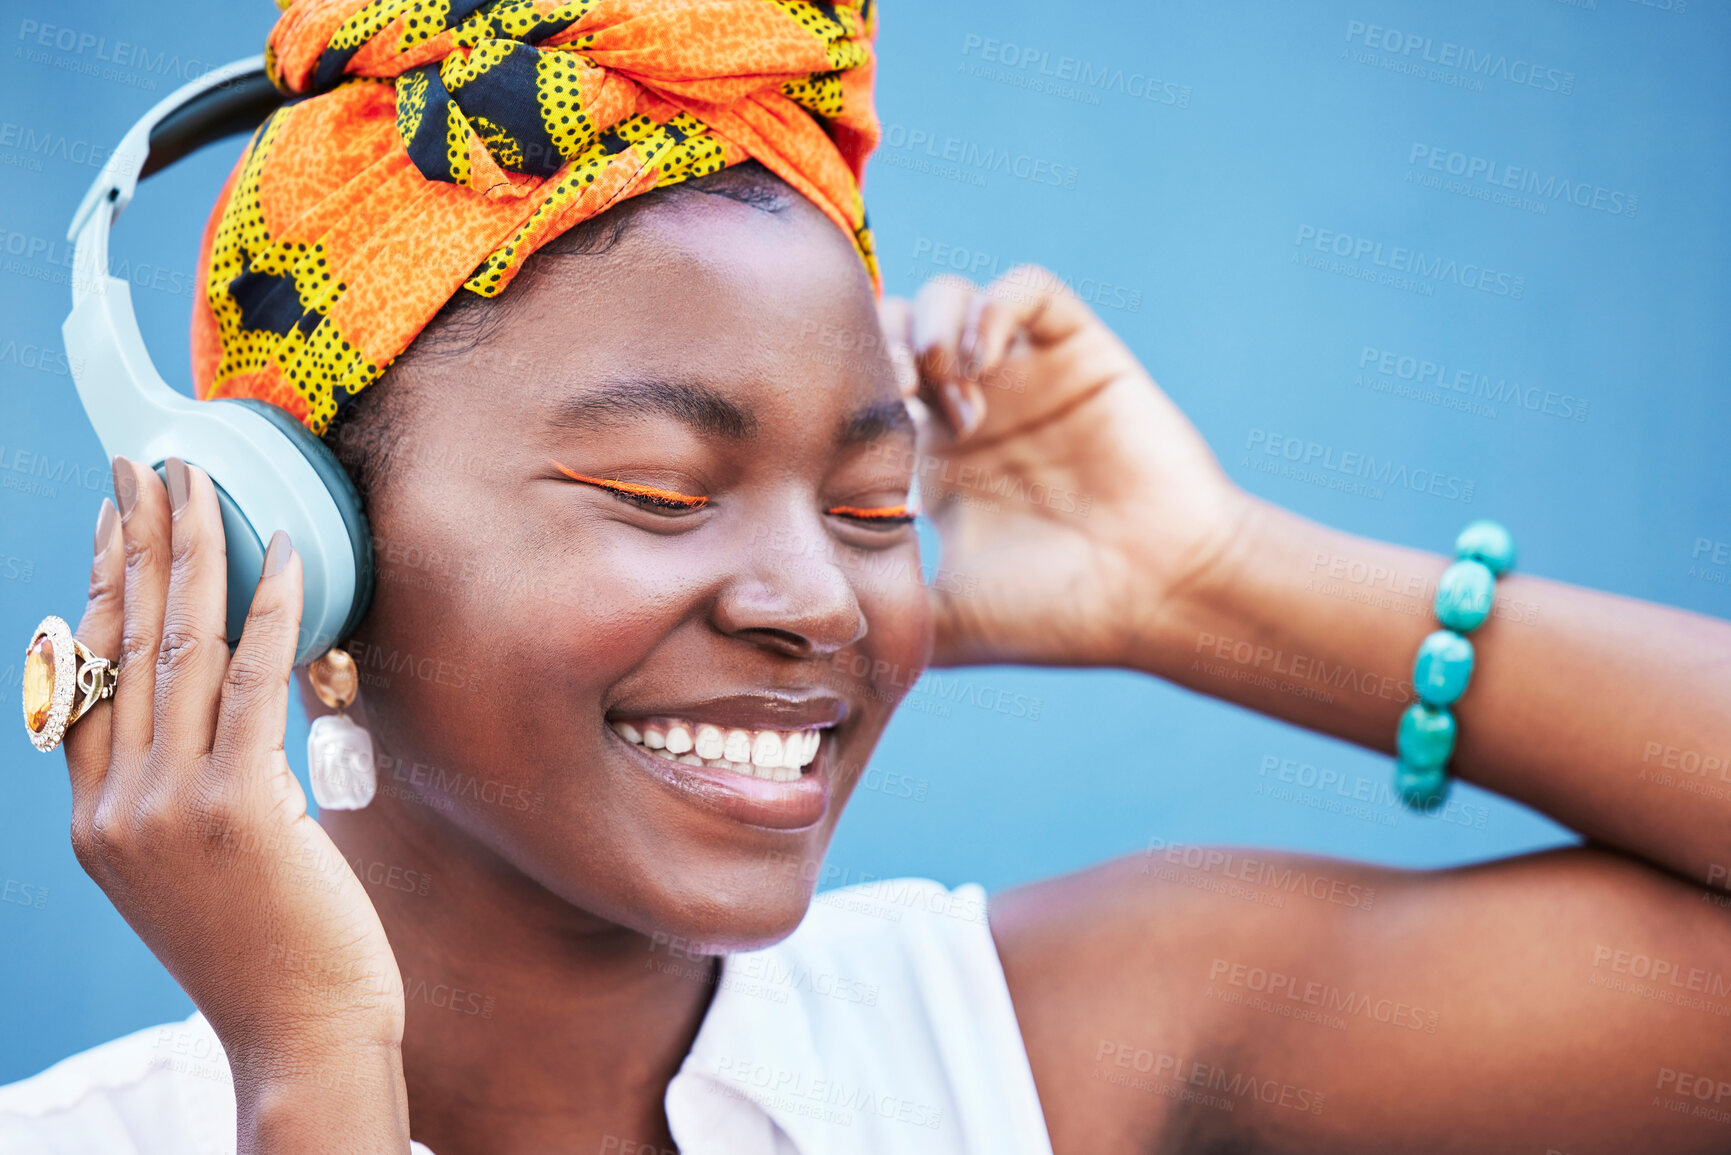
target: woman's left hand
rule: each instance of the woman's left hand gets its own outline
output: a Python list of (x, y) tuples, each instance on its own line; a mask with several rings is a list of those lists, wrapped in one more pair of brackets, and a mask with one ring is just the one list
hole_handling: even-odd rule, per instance
[(910, 348), (917, 371), (903, 385), (943, 420), (926, 422), (917, 470), (923, 503), (941, 533), (944, 557), (930, 590), (935, 621), (934, 664), (1131, 665), (1169, 603), (1219, 552), (1243, 503), (1203, 439), (1114, 334), (1051, 273), (1024, 265), (985, 289), (951, 276), (928, 282), (912, 301), (887, 297), (879, 310), (889, 339)]

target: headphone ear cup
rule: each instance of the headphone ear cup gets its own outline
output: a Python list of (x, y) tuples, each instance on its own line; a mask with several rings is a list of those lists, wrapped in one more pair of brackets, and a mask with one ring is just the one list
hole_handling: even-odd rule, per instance
[[(238, 644), (262, 566), (265, 548), (253, 526), (221, 483), (213, 475), (212, 480), (216, 492), (224, 535), (227, 566), (227, 642), (231, 648)], [(165, 464), (158, 464), (154, 469), (166, 487), (167, 481)]]
[[(349, 636), (364, 616), (370, 604), (374, 582), (374, 560), (371, 536), (360, 497), (352, 482), (329, 448), (288, 411), (256, 398), (233, 398), (210, 401), (205, 404), (243, 406), (268, 420), (312, 467), (342, 522), (348, 542), (324, 544), (334, 552), (345, 547), (354, 564), (354, 594), (346, 614), (334, 637), (339, 641)], [(215, 479), (229, 543), (229, 641), (237, 642), (262, 564), (263, 547), (256, 529), (221, 488), (220, 480)], [(316, 658), (318, 654), (297, 654), (297, 665)], [(309, 635), (303, 622), (302, 640)]]

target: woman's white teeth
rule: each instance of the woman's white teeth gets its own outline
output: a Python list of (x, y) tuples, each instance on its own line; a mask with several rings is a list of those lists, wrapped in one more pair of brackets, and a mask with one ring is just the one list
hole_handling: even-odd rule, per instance
[(740, 729), (733, 729), (726, 732), (724, 745), (723, 758), (733, 762), (751, 762), (752, 739), (750, 732)]
[(778, 767), (782, 765), (783, 742), (781, 734), (775, 731), (758, 731), (751, 743), (751, 762), (756, 767)]
[(772, 781), (793, 781), (799, 779), (802, 769), (815, 759), (821, 743), (820, 730), (769, 730), (723, 729), (712, 724), (669, 720), (646, 723), (640, 728), (628, 722), (612, 722), (613, 729), (629, 742), (649, 749), (666, 758), (688, 764), (722, 768)]

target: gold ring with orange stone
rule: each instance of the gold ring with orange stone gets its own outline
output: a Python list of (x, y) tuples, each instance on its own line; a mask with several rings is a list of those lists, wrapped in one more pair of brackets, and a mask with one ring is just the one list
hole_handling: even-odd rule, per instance
[(94, 703), (113, 695), (118, 669), (112, 661), (98, 656), (73, 637), (67, 622), (51, 614), (39, 624), (27, 649), (22, 680), (24, 720), (30, 739), (37, 749), (46, 753), (59, 745), (67, 731)]

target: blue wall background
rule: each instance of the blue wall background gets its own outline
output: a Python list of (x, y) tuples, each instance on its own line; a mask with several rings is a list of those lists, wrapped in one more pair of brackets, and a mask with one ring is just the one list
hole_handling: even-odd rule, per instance
[[(890, 291), (907, 292), (944, 267), (987, 278), (1025, 259), (1048, 264), (1094, 301), (1249, 489), (1330, 524), (1414, 546), (1443, 549), (1469, 517), (1494, 515), (1517, 530), (1527, 571), (1722, 616), (1731, 613), (1724, 542), (1731, 541), (1727, 219), (1731, 10), (1699, 0), (1351, 0), (1101, 3), (1054, 8), (1024, 0), (888, 4), (882, 18), (880, 106), (888, 137), (866, 186)], [(1256, 844), (1432, 868), (1567, 842), (1570, 834), (1527, 810), (1466, 788), (1459, 821), (1416, 819), (1387, 806), (1337, 813), (1313, 775), (1385, 782), (1386, 759), (1127, 673), (983, 669), (929, 676), (897, 719), (834, 845), (824, 886), (908, 873), (1002, 887), (1170, 841)], [(0, 633), (0, 692), (16, 696), (27, 631), (47, 611), (77, 618), (107, 465), (75, 399), (58, 333), (69, 298), (65, 224), (108, 149), (154, 100), (211, 65), (259, 50), (275, 12), (269, 3), (5, 0), (0, 35)], [(192, 1007), (77, 866), (65, 838), (70, 799), (62, 759), (38, 757), (13, 722), (0, 735), (0, 1082)], [(154, 179), (114, 234), (163, 373), (184, 382), (193, 260), (207, 208), (240, 146), (230, 141)], [(1397, 487), (1359, 494), (1256, 468), (1268, 437), (1291, 437), (1451, 476), (1471, 504)], [(1401, 379), (1422, 361), (1444, 366), (1455, 393)], [(1269, 795), (1269, 759), (1295, 762), (1300, 785)], [(989, 687), (1023, 696), (1004, 713), (974, 705)], [(287, 748), (304, 759), (304, 719), (295, 718)]]

